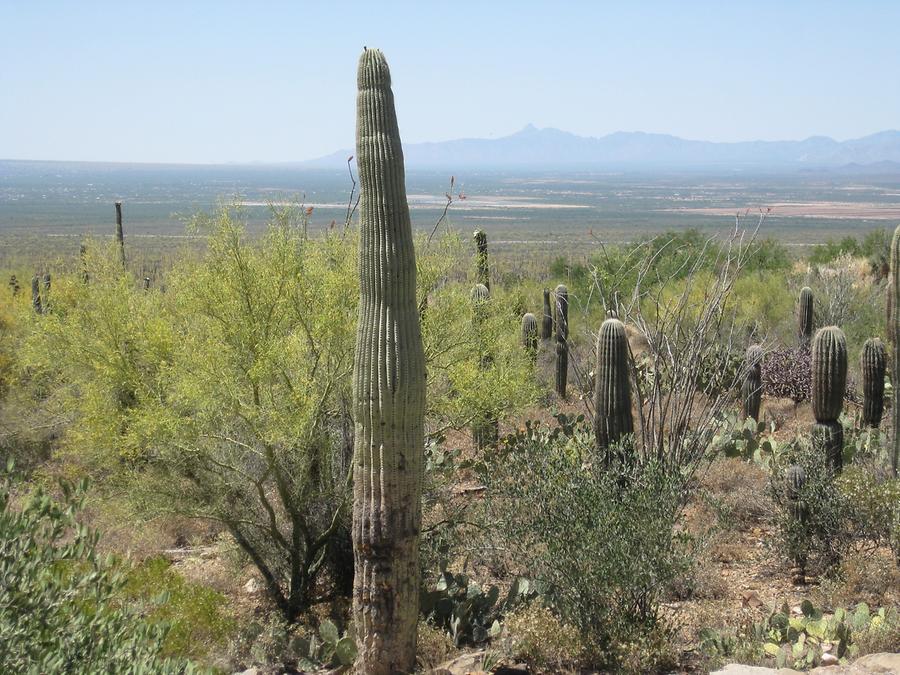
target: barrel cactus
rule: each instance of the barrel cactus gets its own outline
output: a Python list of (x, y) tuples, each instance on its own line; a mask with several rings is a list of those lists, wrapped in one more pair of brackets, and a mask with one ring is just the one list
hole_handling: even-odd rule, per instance
[(551, 338), (553, 331), (553, 317), (550, 300), (550, 289), (543, 289), (543, 308), (542, 315), (541, 338), (543, 340), (548, 340)]
[(824, 456), (833, 471), (840, 471), (842, 467), (843, 428), (838, 420), (843, 407), (843, 399), (845, 394), (848, 363), (846, 341), (844, 334), (838, 327), (832, 326), (820, 329), (815, 336), (812, 348), (812, 406), (816, 422), (813, 426), (813, 444)]
[(630, 368), (628, 340), (624, 324), (616, 318), (610, 318), (605, 320), (601, 326), (597, 340), (594, 391), (594, 429), (598, 450), (602, 453), (622, 441), (634, 431), (630, 382)]
[[(888, 337), (891, 342), (892, 352), (891, 367), (893, 390), (896, 393), (900, 387), (900, 340), (900, 300), (897, 295), (900, 290), (900, 225), (895, 230), (891, 243), (890, 256), (890, 269), (888, 286), (890, 291), (887, 318), (888, 323), (887, 327)], [(893, 475), (898, 477), (898, 463), (900, 463), (900, 404), (895, 402), (892, 406), (893, 433), (891, 459)]]
[(871, 338), (865, 342), (861, 358), (861, 367), (863, 382), (863, 398), (862, 423), (864, 427), (878, 428), (882, 419), (884, 403), (884, 387), (887, 357), (884, 343), (878, 338)]
[(488, 258), (487, 236), (485, 232), (479, 229), (474, 232), (473, 237), (476, 248), (476, 278), (478, 283), (482, 284), (489, 289), (490, 285)]
[(533, 362), (536, 358), (538, 343), (538, 337), (537, 320), (533, 313), (527, 313), (523, 315), (521, 325), (521, 335), (523, 347), (529, 355)]
[(416, 262), (406, 193), (403, 157), (388, 65), (381, 51), (369, 49), (361, 54), (358, 71), (357, 123), (356, 149), (361, 189), (359, 262), (360, 300), (354, 369), (355, 432), (352, 533), (355, 569), (353, 599), (353, 621), (359, 653), (355, 671), (371, 675), (414, 671), (420, 578), (418, 559), (424, 450), (425, 363), (416, 299)]
[(565, 398), (567, 386), (568, 358), (568, 291), (565, 285), (560, 284), (555, 288), (556, 306), (556, 349), (557, 353), (556, 370), (556, 391), (560, 398)]
[(124, 269), (126, 263), (124, 241), (124, 236), (122, 220), (122, 202), (119, 201), (115, 202), (116, 218), (116, 240), (119, 251), (120, 261)]
[(798, 320), (798, 331), (801, 344), (805, 345), (809, 345), (813, 333), (814, 317), (814, 300), (812, 291), (808, 286), (801, 289), (799, 297)]
[(762, 348), (758, 345), (752, 345), (747, 351), (746, 355), (745, 374), (742, 386), (742, 412), (744, 419), (751, 418), (758, 421), (759, 417), (762, 395), (762, 362), (764, 354)]
[(40, 278), (36, 273), (32, 279), (31, 283), (32, 289), (32, 306), (34, 311), (39, 314), (42, 313), (42, 304), (40, 292)]

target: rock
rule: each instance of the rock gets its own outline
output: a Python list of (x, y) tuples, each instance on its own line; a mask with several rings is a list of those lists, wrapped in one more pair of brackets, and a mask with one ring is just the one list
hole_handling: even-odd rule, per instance
[(755, 666), (750, 666), (739, 664), (729, 664), (720, 670), (710, 673), (710, 675), (805, 675), (800, 671), (785, 668), (778, 669)]
[(840, 664), (839, 663), (839, 658), (832, 654), (826, 652), (822, 654), (821, 660), (821, 664), (826, 667)]
[(244, 592), (248, 594), (255, 594), (261, 590), (261, 585), (257, 578), (251, 577), (246, 583), (243, 588)]
[(234, 673), (234, 675), (259, 675), (259, 672), (257, 668), (253, 667), (251, 667), (244, 671), (242, 671), (238, 673)]
[[(837, 660), (831, 654), (823, 654), (823, 665), (811, 670), (808, 675), (900, 675), (900, 654), (879, 653), (864, 656), (847, 665), (824, 665), (831, 658)], [(722, 669), (714, 672), (709, 675), (804, 675), (799, 671), (785, 668), (779, 669), (737, 664), (729, 664)]]
[(438, 666), (429, 673), (429, 675), (468, 675), (474, 672), (482, 672), (485, 654), (484, 650), (463, 654)]

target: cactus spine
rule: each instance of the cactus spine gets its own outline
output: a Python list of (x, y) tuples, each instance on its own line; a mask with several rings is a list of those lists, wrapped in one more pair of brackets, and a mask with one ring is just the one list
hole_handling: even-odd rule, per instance
[(808, 346), (812, 337), (814, 320), (814, 300), (812, 291), (808, 286), (801, 289), (799, 297), (798, 320), (798, 332), (801, 344)]
[(556, 393), (562, 398), (566, 397), (568, 362), (568, 291), (565, 285), (560, 284), (555, 288), (556, 308), (556, 349), (557, 353), (556, 372)]
[(483, 284), (486, 288), (490, 289), (490, 284), (488, 258), (487, 237), (485, 232), (479, 229), (474, 232), (473, 237), (476, 248), (476, 279), (479, 284)]
[(893, 476), (898, 477), (898, 463), (900, 463), (900, 404), (897, 400), (897, 393), (900, 386), (900, 334), (900, 318), (898, 292), (900, 288), (900, 225), (895, 230), (892, 240), (890, 252), (889, 295), (887, 318), (888, 338), (891, 342), (892, 351), (891, 372), (893, 388), (895, 396), (892, 406), (892, 414), (893, 432), (891, 461)]
[(863, 381), (863, 400), (862, 423), (864, 427), (878, 428), (882, 419), (884, 400), (884, 381), (886, 370), (886, 351), (884, 343), (878, 338), (870, 338), (864, 345), (861, 357), (861, 366)]
[(31, 283), (32, 289), (32, 306), (34, 311), (39, 314), (43, 312), (40, 291), (40, 278), (36, 273), (32, 279)]
[(597, 338), (594, 392), (594, 427), (597, 446), (601, 454), (608, 450), (610, 446), (621, 442), (626, 435), (633, 432), (632, 401), (630, 387), (629, 348), (625, 325), (616, 318), (608, 318), (602, 324)]
[(812, 406), (816, 422), (812, 428), (813, 445), (820, 451), (833, 471), (838, 472), (842, 467), (843, 428), (838, 420), (843, 406), (848, 365), (846, 340), (842, 331), (834, 325), (820, 329), (815, 336), (812, 348)]
[(543, 307), (541, 333), (541, 340), (548, 340), (551, 338), (553, 331), (553, 317), (550, 300), (550, 289), (543, 289)]
[(764, 354), (762, 348), (758, 345), (752, 345), (746, 352), (746, 371), (742, 387), (742, 398), (743, 404), (742, 413), (744, 419), (750, 418), (759, 421), (759, 417), (762, 394), (762, 378), (761, 367)]
[(538, 339), (537, 320), (533, 313), (527, 313), (523, 315), (521, 326), (523, 348), (525, 349), (533, 363), (535, 362), (538, 348)]
[(380, 50), (365, 50), (359, 60), (356, 151), (361, 189), (359, 270), (360, 278), (360, 304), (354, 370), (355, 449), (353, 485), (353, 531), (354, 566), (353, 617), (359, 654), (355, 671), (367, 675), (381, 675), (414, 671), (420, 578), (418, 554), (424, 448), (425, 364), (416, 297), (416, 265), (405, 185), (405, 171), (388, 65)]
[(126, 265), (124, 242), (124, 236), (122, 220), (122, 202), (119, 201), (115, 202), (116, 218), (116, 240), (119, 251), (120, 261), (123, 268), (124, 269)]

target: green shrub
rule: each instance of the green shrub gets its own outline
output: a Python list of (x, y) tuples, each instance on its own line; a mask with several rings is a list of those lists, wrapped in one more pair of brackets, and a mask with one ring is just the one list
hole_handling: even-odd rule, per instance
[(669, 631), (660, 613), (660, 599), (667, 586), (691, 564), (691, 540), (676, 531), (680, 522), (684, 485), (681, 477), (668, 474), (651, 462), (641, 465), (622, 463), (602, 467), (593, 449), (593, 431), (581, 418), (574, 421), (565, 419), (554, 429), (532, 423), (504, 440), (503, 446), (479, 467), (488, 490), (486, 521), (496, 544), (507, 549), (515, 561), (538, 583), (543, 598), (562, 620), (576, 628), (590, 647), (592, 663), (620, 671), (632, 669), (647, 673), (669, 658), (660, 647)]
[(144, 562), (129, 572), (122, 594), (126, 601), (139, 606), (149, 597), (165, 592), (168, 601), (163, 604), (150, 603), (145, 612), (149, 619), (155, 622), (164, 622), (170, 627), (163, 644), (163, 653), (198, 659), (205, 656), (215, 647), (225, 647), (235, 627), (234, 621), (225, 611), (226, 598), (221, 593), (199, 584), (190, 582), (173, 570), (169, 561), (162, 557), (154, 557)]
[(96, 552), (97, 534), (80, 523), (77, 516), (83, 502), (85, 485), (64, 488), (62, 500), (58, 501), (39, 489), (16, 506), (9, 478), (0, 481), (0, 581), (4, 589), (0, 597), (0, 671), (10, 673), (178, 673), (194, 670), (186, 664), (162, 658), (161, 652), (168, 628), (163, 623), (146, 623), (131, 609), (115, 602), (116, 596), (126, 580), (112, 560), (101, 560)]

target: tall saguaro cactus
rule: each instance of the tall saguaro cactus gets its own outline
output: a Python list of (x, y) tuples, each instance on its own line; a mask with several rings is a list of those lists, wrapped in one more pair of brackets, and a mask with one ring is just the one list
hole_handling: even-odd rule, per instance
[(565, 285), (560, 284), (555, 288), (556, 308), (556, 349), (557, 353), (556, 370), (556, 391), (560, 398), (565, 398), (567, 386), (568, 358), (568, 291)]
[(846, 385), (848, 362), (846, 340), (843, 332), (836, 325), (820, 329), (816, 334), (812, 348), (812, 408), (816, 420), (812, 429), (813, 444), (821, 453), (834, 472), (842, 470), (843, 428), (839, 421)]
[(420, 576), (418, 554), (424, 450), (425, 371), (423, 346), (416, 302), (416, 265), (406, 192), (404, 164), (388, 65), (380, 50), (367, 49), (359, 58), (356, 151), (360, 180), (360, 305), (354, 369), (355, 449), (354, 464), (353, 543), (355, 568), (353, 614), (358, 650), (357, 672), (372, 675), (414, 671)]
[(893, 436), (891, 462), (894, 476), (898, 477), (898, 463), (900, 463), (900, 403), (897, 399), (897, 393), (900, 388), (900, 300), (897, 295), (900, 290), (900, 225), (897, 226), (892, 239), (890, 252), (889, 295), (887, 318), (888, 323), (887, 330), (892, 349), (891, 373), (893, 389), (895, 396), (892, 408)]
[(813, 334), (814, 316), (814, 300), (812, 291), (809, 287), (805, 287), (800, 290), (798, 313), (798, 332), (800, 341), (802, 345), (809, 346)]
[(882, 419), (884, 400), (884, 381), (886, 370), (886, 351), (884, 343), (878, 338), (870, 338), (865, 342), (861, 358), (861, 368), (863, 380), (863, 400), (862, 421), (863, 427), (878, 428)]
[(124, 245), (124, 235), (122, 219), (122, 202), (119, 201), (115, 202), (116, 218), (116, 241), (118, 246), (121, 264), (123, 268), (126, 266), (125, 250)]
[(746, 358), (746, 371), (742, 387), (742, 399), (743, 405), (742, 412), (744, 419), (751, 418), (758, 421), (760, 410), (762, 394), (762, 362), (764, 354), (762, 348), (758, 345), (753, 345), (747, 349)]
[(485, 232), (479, 229), (474, 232), (473, 237), (476, 248), (476, 278), (477, 282), (490, 289), (490, 280), (488, 260), (488, 251), (487, 236)]
[(615, 445), (634, 430), (630, 384), (629, 349), (625, 325), (616, 318), (608, 318), (602, 323), (597, 339), (594, 396), (594, 429), (598, 450), (602, 452), (608, 450), (611, 445)]
[(543, 289), (543, 305), (542, 314), (541, 337), (542, 340), (548, 340), (551, 338), (553, 331), (553, 317), (550, 300), (550, 289)]

